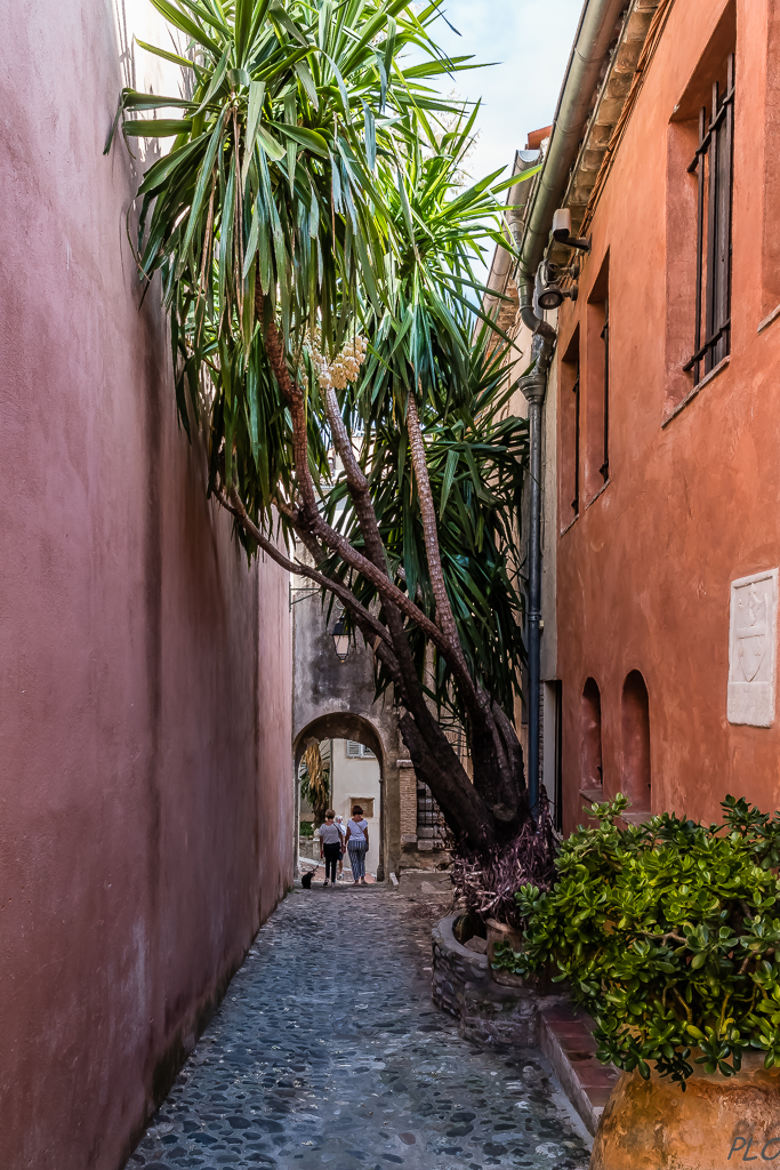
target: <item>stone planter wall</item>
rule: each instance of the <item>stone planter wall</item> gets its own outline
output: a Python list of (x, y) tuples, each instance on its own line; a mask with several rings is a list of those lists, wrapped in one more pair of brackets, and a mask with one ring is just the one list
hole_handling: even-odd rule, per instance
[(497, 984), (491, 974), (487, 956), (473, 951), (458, 942), (453, 933), (453, 926), (459, 915), (455, 914), (442, 919), (433, 929), (433, 969), (432, 992), (434, 1002), (459, 1020), (459, 1031), (464, 1037), (485, 1043), (527, 1046), (537, 1043), (540, 999), (537, 990), (523, 986), (505, 986)]

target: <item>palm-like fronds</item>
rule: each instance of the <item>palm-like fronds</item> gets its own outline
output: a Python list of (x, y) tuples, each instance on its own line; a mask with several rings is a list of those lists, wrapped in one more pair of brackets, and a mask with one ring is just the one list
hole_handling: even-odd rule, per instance
[[(189, 40), (188, 55), (177, 58), (191, 72), (191, 98), (156, 96), (125, 90), (122, 101), (126, 114), (177, 106), (179, 118), (125, 118), (125, 135), (174, 137), (170, 151), (150, 168), (141, 187), (141, 268), (146, 275), (161, 267), (169, 305), (183, 285), (192, 296), (196, 323), (209, 314), (227, 333), (238, 328), (248, 349), (253, 334), (253, 284), (257, 278), (273, 312), (279, 310), (285, 337), (312, 325), (318, 310), (326, 337), (337, 347), (347, 325), (345, 306), (355, 309), (357, 283), (378, 296), (383, 282), (376, 262), (392, 244), (382, 213), (384, 198), (377, 182), (377, 165), (384, 158), (396, 161), (400, 127), (408, 123), (408, 110), (447, 108), (426, 82), (445, 68), (427, 33), (433, 10), (416, 15), (408, 0), (349, 0), (345, 3), (256, 0), (151, 0)], [(410, 45), (427, 50), (427, 59), (404, 70), (400, 58)]]
[[(430, 481), (436, 509), (442, 566), (463, 650), (475, 678), (506, 710), (511, 710), (523, 658), (521, 556), (517, 523), (527, 447), (527, 422), (507, 412), (509, 394), (502, 350), (491, 354), (478, 338), (467, 365), (467, 385), (458, 387), (461, 401), (440, 415), (432, 403), (425, 408), (422, 421)], [(363, 464), (369, 476), (371, 496), (389, 561), (398, 583), (432, 619), (435, 611), (406, 434), (390, 415), (365, 422), (361, 439), (364, 446)], [(465, 721), (466, 714), (449, 682), (448, 666), (440, 654), (429, 657), (427, 641), (409, 622), (408, 631), (419, 677), (429, 685), (438, 704)], [(328, 514), (352, 542), (361, 544), (359, 525), (343, 478), (327, 496)], [(367, 608), (380, 600), (372, 583), (353, 577), (336, 555), (328, 563), (328, 574), (347, 581)]]
[[(188, 72), (191, 97), (157, 96), (126, 90), (121, 99), (126, 116), (176, 106), (179, 119), (125, 116), (124, 135), (174, 137), (169, 152), (150, 167), (140, 188), (139, 264), (145, 277), (161, 270), (166, 303), (171, 309), (180, 412), (187, 426), (187, 396), (196, 412), (202, 403), (197, 388), (205, 376), (213, 388), (212, 447), (225, 452), (227, 474), (247, 472), (239, 481), (264, 516), (273, 498), (275, 477), (288, 475), (291, 466), (260, 451), (259, 437), (282, 439), (281, 404), (264, 377), (263, 337), (256, 316), (257, 290), (261, 290), (267, 314), (278, 320), (293, 363), (298, 364), (306, 331), (321, 330), (327, 352), (336, 352), (369, 303), (378, 315), (387, 301), (393, 255), (403, 266), (403, 248), (388, 200), (388, 175), (403, 175), (405, 152), (418, 150), (415, 119), (427, 111), (450, 110), (429, 83), (443, 71), (466, 64), (442, 59), (428, 33), (435, 6), (416, 14), (408, 0), (303, 3), (296, 0), (151, 0), (189, 42), (185, 55), (174, 56)], [(242, 444), (250, 456), (244, 469), (239, 454), (234, 467), (233, 443)], [(404, 52), (414, 47), (417, 63), (403, 67)]]
[[(282, 563), (291, 564), (267, 535), (274, 525), (304, 542), (312, 563), (302, 569), (339, 600), (375, 648), (380, 689), (392, 682), (396, 698), (412, 714), (420, 736), (407, 726), (419, 767), (448, 746), (430, 712), (430, 695), (472, 729), (483, 750), (484, 807), (457, 760), (441, 773), (436, 793), (451, 824), (466, 811), (486, 823), (500, 805), (507, 824), (522, 813), (520, 755), (511, 727), (496, 707), (510, 710), (521, 658), (519, 564), (515, 525), (525, 447), (525, 423), (509, 415), (505, 354), (490, 325), (475, 331), (481, 287), (474, 268), (482, 248), (503, 237), (497, 174), (464, 188), (461, 174), (476, 115), (441, 97), (437, 80), (471, 63), (444, 57), (430, 34), (438, 4), (420, 9), (410, 0), (150, 0), (182, 36), (181, 52), (142, 46), (180, 65), (187, 77), (182, 97), (123, 91), (124, 135), (172, 138), (170, 151), (150, 166), (141, 185), (138, 264), (146, 280), (159, 270), (170, 317), (179, 413), (188, 432), (194, 420), (207, 440), (210, 488), (238, 519), (239, 534), (250, 552), (259, 544)], [(359, 331), (369, 338), (369, 357), (360, 380), (345, 387), (321, 372), (319, 351), (327, 365)], [(334, 446), (345, 472), (334, 471)]]
[[(474, 678), (507, 710), (511, 710), (522, 660), (520, 561), (516, 526), (526, 453), (527, 423), (508, 413), (507, 348), (487, 323), (475, 332), (475, 311), (466, 294), (479, 286), (473, 267), (481, 244), (499, 236), (494, 174), (463, 191), (460, 182), (463, 160), (470, 143), (474, 117), (459, 113), (444, 134), (420, 114), (421, 134), (404, 138), (406, 166), (387, 178), (387, 218), (398, 247), (387, 263), (387, 300), (378, 313), (368, 303), (365, 317), (372, 355), (364, 377), (344, 402), (345, 417), (361, 434), (363, 464), (385, 549), (403, 587), (431, 619), (437, 612), (421, 522), (418, 487), (411, 464), (405, 419), (410, 392), (418, 397), (428, 476), (436, 512), (442, 570), (461, 645)], [(426, 641), (410, 622), (409, 633), (420, 678), (431, 682), (437, 702), (464, 720), (466, 713), (451, 685), (446, 660), (436, 653), (432, 664), (426, 655)], [(361, 543), (360, 528), (344, 482), (329, 497), (329, 512), (352, 542)], [(379, 600), (369, 581), (352, 583), (366, 607)], [(332, 557), (328, 572), (345, 575), (345, 567)]]

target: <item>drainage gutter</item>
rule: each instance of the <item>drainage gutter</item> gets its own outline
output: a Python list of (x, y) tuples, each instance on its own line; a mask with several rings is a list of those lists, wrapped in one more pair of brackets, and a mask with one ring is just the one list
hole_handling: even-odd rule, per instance
[(586, 0), (565, 75), (556, 111), (549, 145), (533, 197), (529, 215), (524, 228), (520, 247), (519, 276), (532, 279), (547, 245), (553, 213), (559, 206), (567, 185), (570, 170), (575, 160), (610, 47), (615, 38), (619, 20), (629, 5), (626, 0)]

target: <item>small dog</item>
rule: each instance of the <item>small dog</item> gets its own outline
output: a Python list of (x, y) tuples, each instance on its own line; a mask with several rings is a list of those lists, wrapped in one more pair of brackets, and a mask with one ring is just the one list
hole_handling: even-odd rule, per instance
[(302, 888), (307, 889), (311, 889), (311, 885), (313, 876), (313, 871), (310, 871), (303, 874), (301, 878), (301, 882)]

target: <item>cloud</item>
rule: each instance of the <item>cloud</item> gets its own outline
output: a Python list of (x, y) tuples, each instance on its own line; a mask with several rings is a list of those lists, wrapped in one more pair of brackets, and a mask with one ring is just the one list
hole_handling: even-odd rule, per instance
[(454, 35), (443, 20), (436, 21), (434, 36), (450, 55), (470, 54), (478, 61), (500, 62), (493, 67), (472, 70), (456, 75), (453, 87), (467, 100), (483, 99), (478, 121), (479, 139), (470, 161), (470, 168), (475, 175), (511, 165), (515, 150), (524, 148), (528, 132), (551, 123), (580, 15), (582, 0), (443, 0), (442, 10), (461, 35)]

